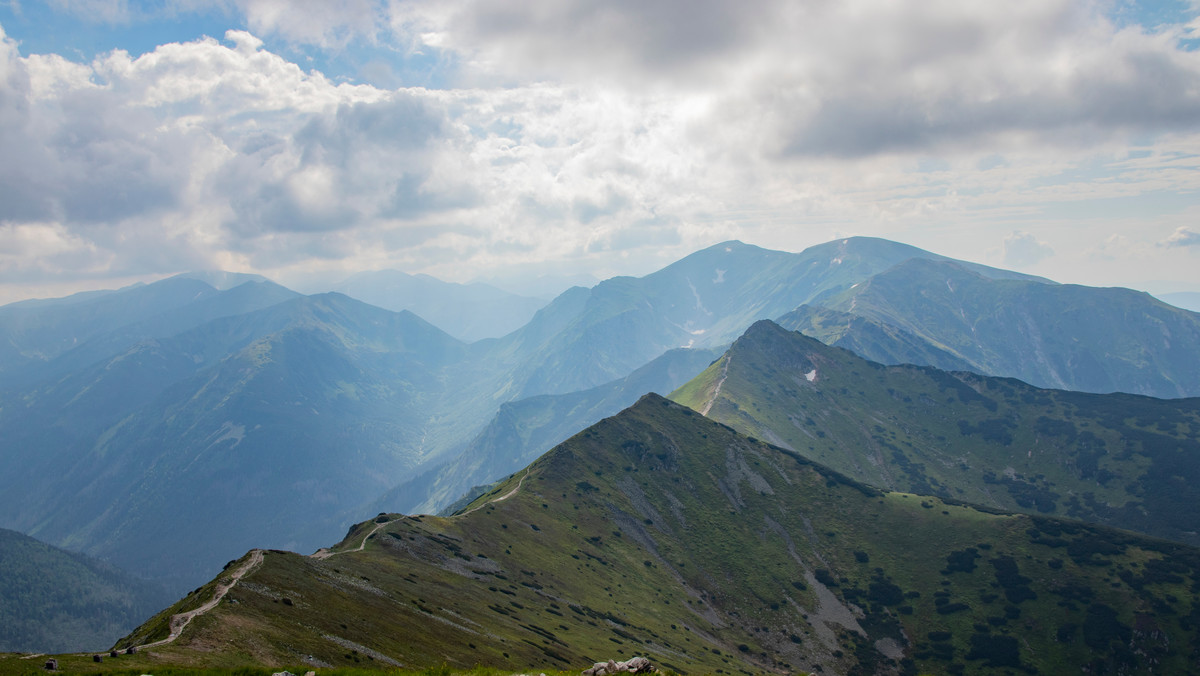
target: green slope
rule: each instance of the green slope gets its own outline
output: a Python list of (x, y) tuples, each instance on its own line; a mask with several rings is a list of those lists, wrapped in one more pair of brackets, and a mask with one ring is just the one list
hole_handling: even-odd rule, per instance
[[(1184, 672), (1196, 660), (1200, 550), (1054, 518), (985, 513), (957, 503), (870, 488), (782, 449), (757, 442), (654, 394), (573, 437), (454, 518), (386, 516), (358, 525), (328, 559), (272, 551), (210, 612), (193, 621), (174, 644), (142, 650), (140, 658), (161, 665), (438, 666), (494, 665), (512, 669), (581, 668), (610, 657), (647, 656), (659, 666), (684, 672), (749, 673), (822, 670), (826, 673), (1058, 673), (1083, 669), (1096, 673)], [(212, 592), (209, 586), (164, 612), (119, 645), (136, 645), (163, 635), (168, 615), (200, 604)]]
[(137, 626), (170, 599), (165, 591), (94, 559), (60, 550), (11, 530), (0, 529), (0, 651), (53, 652), (103, 649)]
[(1161, 400), (1131, 395), (1094, 395), (1036, 388), (1016, 380), (945, 372), (926, 367), (879, 365), (767, 321), (754, 325), (720, 360), (671, 397), (737, 429), (786, 447), (872, 485), (963, 500), (1000, 509), (1058, 515), (1125, 528), (1193, 544), (1200, 544), (1200, 399)]

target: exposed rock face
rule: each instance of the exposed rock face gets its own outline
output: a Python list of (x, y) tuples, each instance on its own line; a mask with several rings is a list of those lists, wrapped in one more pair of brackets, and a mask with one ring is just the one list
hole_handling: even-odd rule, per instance
[(582, 671), (582, 676), (608, 676), (613, 674), (626, 673), (640, 674), (654, 671), (652, 664), (645, 657), (634, 657), (627, 661), (617, 662), (610, 659), (606, 662), (597, 662), (590, 668)]

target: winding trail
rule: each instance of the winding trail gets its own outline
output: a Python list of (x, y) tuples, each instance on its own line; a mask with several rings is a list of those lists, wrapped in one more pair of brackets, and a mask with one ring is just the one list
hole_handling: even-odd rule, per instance
[(462, 513), (456, 516), (464, 516), (483, 508), (490, 504), (506, 500), (516, 494), (521, 488), (525, 479), (529, 477), (530, 469), (527, 467), (525, 473), (518, 482), (517, 486), (505, 494), (488, 501), (472, 509)]
[[(323, 560), (333, 556), (353, 552), (361, 552), (365, 547), (366, 542), (382, 528), (393, 521), (380, 522), (362, 539), (356, 548), (333, 551), (327, 548), (321, 548), (309, 556), (312, 558)], [(525, 480), (529, 475), (530, 471), (527, 467), (525, 473), (521, 478), (516, 487), (504, 494), (457, 516), (464, 516), (493, 503), (503, 501), (515, 495), (521, 488)]]
[(240, 580), (263, 561), (264, 553), (262, 549), (254, 549), (249, 559), (233, 571), (227, 581), (218, 585), (213, 598), (199, 607), (189, 611), (173, 615), (170, 620), (170, 632), (167, 638), (154, 642), (141, 645), (139, 649), (153, 648), (174, 642), (193, 618), (206, 613), (216, 607), (220, 602), (235, 585)]
[(389, 520), (384, 522), (379, 522), (362, 540), (357, 548), (335, 551), (325, 548), (319, 549), (309, 556), (312, 558), (323, 560), (333, 556), (350, 552), (361, 552), (365, 547), (365, 543), (382, 528), (393, 521)]
[(700, 412), (703, 415), (707, 416), (709, 412), (719, 396), (722, 387), (728, 375), (728, 369), (731, 358), (727, 354), (722, 369), (722, 374), (715, 387), (712, 396), (708, 402)]

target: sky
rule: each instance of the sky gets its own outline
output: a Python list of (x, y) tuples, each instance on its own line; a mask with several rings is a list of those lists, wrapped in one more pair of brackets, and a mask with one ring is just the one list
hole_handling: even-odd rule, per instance
[(390, 268), (462, 282), (479, 278), (512, 284), (545, 274), (550, 292), (567, 280), (646, 274), (695, 250), (731, 239), (789, 252), (850, 235), (885, 237), (949, 256), (1076, 283), (1164, 292), (1200, 290), (1200, 0), (1015, 0), (996, 2), (950, 0), (361, 0), (0, 0), (0, 303), (157, 279), (178, 272), (215, 269), (258, 273), (307, 292), (365, 270)]

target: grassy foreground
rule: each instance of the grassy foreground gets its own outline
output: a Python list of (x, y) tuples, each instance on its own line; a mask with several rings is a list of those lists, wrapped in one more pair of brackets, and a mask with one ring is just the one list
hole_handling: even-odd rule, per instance
[[(284, 670), (299, 676), (313, 670), (302, 665), (282, 668), (262, 668), (245, 667), (226, 669), (167, 667), (151, 656), (123, 655), (114, 659), (105, 654), (103, 663), (96, 663), (90, 654), (55, 655), (59, 665), (59, 672), (47, 672), (43, 666), (48, 656), (33, 657), (21, 654), (0, 654), (0, 674), (7, 676), (59, 673), (78, 674), (104, 674), (114, 676), (140, 676), (144, 674), (155, 676), (271, 676)], [(444, 666), (424, 669), (382, 669), (340, 668), (315, 670), (318, 676), (514, 676), (519, 673), (549, 676), (575, 676), (579, 671), (550, 671), (539, 669), (531, 669), (525, 672), (479, 667), (468, 670), (454, 670)]]

